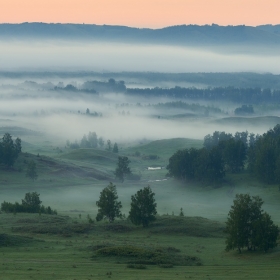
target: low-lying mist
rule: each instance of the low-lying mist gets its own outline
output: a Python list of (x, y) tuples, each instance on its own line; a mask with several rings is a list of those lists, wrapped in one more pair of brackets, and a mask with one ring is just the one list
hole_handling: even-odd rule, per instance
[(0, 70), (13, 70), (17, 69), (26, 70), (46, 70), (48, 69), (66, 71), (83, 70), (102, 71), (144, 71), (167, 72), (247, 72), (245, 71), (280, 73), (280, 60), (278, 51), (262, 48), (256, 49), (253, 47), (236, 46), (212, 47), (203, 46), (197, 47), (183, 47), (169, 46), (125, 44), (109, 42), (94, 42), (82, 41), (78, 42), (70, 41), (64, 41), (32, 40), (30, 41), (2, 41), (0, 44), (0, 51), (1, 63)]
[[(261, 134), (270, 128), (266, 125), (234, 122), (232, 124), (215, 122), (217, 119), (229, 117), (228, 111), (232, 112), (233, 105), (216, 103), (215, 106), (222, 108), (220, 115), (213, 114), (209, 116), (204, 115), (203, 110), (207, 103), (202, 101), (202, 112), (196, 113), (186, 109), (174, 108), (167, 108), (155, 105), (161, 102), (174, 101), (171, 97), (158, 98), (154, 97), (147, 99), (140, 97), (128, 97), (122, 93), (94, 94), (85, 94), (74, 92), (62, 92), (51, 90), (43, 90), (25, 87), (20, 84), (12, 89), (2, 89), (0, 97), (0, 126), (6, 126), (9, 119), (9, 126), (17, 126), (41, 132), (65, 143), (67, 139), (71, 141), (80, 140), (84, 134), (93, 131), (104, 138), (121, 143), (136, 141), (144, 138), (152, 140), (175, 138), (185, 138), (202, 139), (206, 135), (218, 130), (233, 134), (237, 131), (247, 131)], [(191, 104), (191, 101), (184, 101)]]
[[(234, 116), (234, 110), (243, 103), (210, 99), (199, 100), (195, 99), (177, 98), (167, 95), (153, 96), (128, 93), (130, 91), (105, 91), (83, 87), (84, 83), (93, 81), (109, 88), (111, 80), (95, 75), (92, 71), (104, 73), (111, 71), (145, 71), (145, 75), (140, 78), (129, 76), (129, 73), (123, 74), (124, 82), (121, 78), (122, 72), (112, 81), (118, 86), (139, 88), (184, 86), (206, 88), (208, 84), (195, 79), (189, 81), (182, 79), (158, 80), (148, 76), (150, 71), (167, 73), (190, 72), (240, 72), (244, 71), (280, 73), (280, 57), (277, 51), (269, 54), (269, 50), (256, 50), (250, 51), (235, 47), (203, 48), (97, 42), (49, 41), (0, 41), (0, 70), (12, 73), (7, 79), (3, 73), (0, 78), (0, 127), (3, 134), (13, 127), (28, 129), (30, 133), (13, 135), (22, 139), (24, 152), (30, 152), (38, 156), (52, 156), (61, 163), (69, 162), (80, 169), (89, 166), (109, 176), (105, 178), (114, 178), (116, 153), (109, 165), (99, 163), (99, 158), (92, 164), (90, 160), (62, 158), (67, 153), (72, 154), (71, 145), (66, 147), (66, 143), (80, 143), (82, 137), (90, 132), (96, 132), (97, 136), (103, 138), (105, 145), (99, 145), (99, 149), (105, 149), (107, 139), (117, 143), (119, 147), (119, 154), (127, 155), (131, 146), (154, 140), (177, 138), (201, 139), (215, 131), (223, 131), (234, 134), (238, 131), (248, 131), (249, 133), (262, 134), (275, 125), (280, 115), (279, 107), (256, 103), (255, 115), (238, 117)], [(131, 196), (149, 183), (156, 194), (159, 214), (179, 215), (181, 206), (186, 216), (201, 216), (224, 221), (236, 193), (260, 194), (264, 199), (272, 195), (264, 189), (257, 188), (252, 185), (237, 184), (232, 192), (229, 184), (217, 189), (206, 185), (204, 189), (170, 178), (163, 181), (155, 181), (166, 179), (165, 174), (146, 175), (139, 181), (130, 181), (123, 183), (116, 183), (119, 197), (123, 204), (123, 211), (127, 216), (129, 209)], [(65, 167), (58, 165), (57, 169), (44, 174), (37, 182), (10, 188), (10, 182), (6, 182), (0, 192), (2, 200), (14, 202), (23, 198), (25, 193), (31, 191), (39, 191), (44, 205), (48, 205), (62, 213), (89, 213), (96, 215), (96, 205), (100, 192), (109, 182), (100, 179), (78, 177), (71, 181), (76, 175), (61, 183), (59, 172)], [(139, 174), (145, 172), (151, 162), (146, 163), (142, 157), (134, 156), (131, 161), (137, 161)], [(162, 166), (168, 165), (167, 156), (155, 155)], [(278, 209), (271, 204), (268, 208), (273, 217)], [(59, 71), (61, 75), (52, 74), (44, 77), (44, 71)], [(177, 106), (168, 103), (179, 101), (191, 106)], [(69, 75), (76, 71), (90, 71), (85, 75)], [(57, 146), (59, 152), (53, 152)], [(239, 76), (234, 79), (242, 80)], [(13, 77), (14, 70), (18, 70)], [(266, 84), (270, 83), (268, 78)]]

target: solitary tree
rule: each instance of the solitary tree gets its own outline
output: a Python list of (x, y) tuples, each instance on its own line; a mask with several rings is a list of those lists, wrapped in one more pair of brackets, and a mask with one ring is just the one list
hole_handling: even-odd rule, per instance
[(95, 132), (89, 132), (88, 137), (89, 146), (92, 148), (97, 148), (98, 144), (98, 140), (97, 135)]
[(118, 146), (116, 142), (113, 147), (113, 151), (114, 153), (118, 153)]
[(116, 217), (121, 217), (122, 215), (120, 210), (122, 206), (121, 202), (117, 201), (118, 199), (117, 191), (116, 190), (116, 186), (114, 185), (110, 182), (110, 184), (105, 188), (101, 191), (99, 199), (96, 203), (99, 209), (96, 218), (97, 221), (101, 221), (104, 217), (108, 219), (110, 223), (114, 221)]
[(115, 172), (115, 176), (123, 182), (125, 177), (125, 175), (127, 175), (131, 174), (131, 171), (128, 165), (129, 165), (130, 161), (127, 157), (123, 156), (119, 156), (117, 166)]
[(104, 141), (102, 137), (99, 137), (98, 140), (98, 145), (102, 148), (104, 145)]
[(81, 148), (89, 148), (90, 146), (89, 142), (86, 135), (85, 134), (81, 140), (80, 144)]
[(33, 181), (37, 179), (38, 175), (37, 174), (37, 168), (36, 164), (32, 159), (28, 164), (26, 174), (26, 176), (33, 180)]
[(112, 145), (111, 147), (112, 143), (111, 145), (111, 140), (107, 140), (107, 150), (110, 151), (112, 150)]
[(226, 240), (226, 251), (237, 248), (240, 253), (242, 248), (247, 248), (247, 250), (254, 250), (257, 248), (266, 251), (270, 248), (273, 248), (277, 246), (278, 226), (275, 226), (272, 221), (270, 216), (261, 209), (263, 201), (259, 196), (252, 197), (248, 194), (237, 194), (228, 216), (228, 219), (226, 223), (226, 232), (228, 236)]
[(22, 206), (25, 208), (26, 212), (31, 212), (35, 213), (39, 212), (41, 205), (42, 201), (41, 201), (39, 196), (41, 195), (36, 192), (29, 193), (31, 192), (25, 194), (25, 198), (22, 201)]
[(184, 214), (183, 209), (181, 206), (179, 216), (182, 216), (183, 218)]
[(151, 190), (150, 186), (148, 186), (143, 189), (139, 190), (136, 194), (131, 197), (131, 208), (129, 213), (129, 217), (132, 222), (132, 223), (137, 225), (142, 224), (144, 228), (148, 226), (150, 222), (154, 221), (156, 219), (155, 217), (157, 213), (156, 209), (157, 205), (154, 198), (155, 194)]

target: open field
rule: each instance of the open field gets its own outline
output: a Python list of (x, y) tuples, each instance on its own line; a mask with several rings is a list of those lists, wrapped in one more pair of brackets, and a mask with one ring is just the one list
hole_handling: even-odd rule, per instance
[[(223, 232), (224, 224), (202, 218), (190, 217), (162, 216), (150, 227), (145, 229), (133, 226), (128, 221), (118, 221), (113, 224), (101, 223), (89, 224), (83, 214), (81, 219), (64, 216), (51, 216), (32, 214), (0, 214), (0, 224), (2, 233), (0, 237), (1, 255), (0, 262), (1, 279), (106, 279), (110, 278), (117, 279), (225, 279), (276, 279), (280, 271), (279, 265), (280, 249), (276, 249), (266, 254), (260, 253), (246, 253), (239, 254), (235, 252), (225, 253), (224, 248), (224, 236)], [(102, 248), (122, 248), (124, 253), (126, 248), (133, 250), (147, 250), (160, 252), (162, 265), (146, 260), (147, 264), (143, 265), (143, 269), (129, 268), (129, 262), (136, 267), (139, 256), (133, 257), (120, 252), (118, 256), (112, 255), (102, 255)], [(193, 261), (185, 262), (180, 259), (191, 257)], [(3, 244), (5, 234), (7, 245)]]

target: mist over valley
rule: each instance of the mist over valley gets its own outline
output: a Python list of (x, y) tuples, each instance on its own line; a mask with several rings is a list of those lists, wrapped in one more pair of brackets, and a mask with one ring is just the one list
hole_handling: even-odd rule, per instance
[[(279, 26), (266, 25), (254, 27), (244, 26), (177, 26), (160, 29), (141, 29), (118, 26), (25, 23), (16, 25), (0, 24), (0, 191), (1, 201), (0, 224), (0, 247), (3, 251), (3, 270), (30, 277), (47, 271), (47, 279), (79, 278), (92, 279), (98, 278), (134, 279), (135, 275), (147, 279), (160, 274), (165, 279), (174, 279), (174, 271), (179, 278), (223, 277), (226, 273), (236, 279), (236, 267), (255, 280), (260, 264), (269, 271), (279, 272), (279, 249), (277, 245), (279, 217), (280, 151), (280, 95)], [(250, 232), (245, 243), (234, 240), (248, 228)], [(232, 222), (239, 225), (239, 234), (232, 234)], [(237, 222), (233, 219), (236, 208), (241, 213)], [(245, 216), (252, 219), (244, 226), (241, 222)], [(22, 261), (23, 253), (27, 261)]]

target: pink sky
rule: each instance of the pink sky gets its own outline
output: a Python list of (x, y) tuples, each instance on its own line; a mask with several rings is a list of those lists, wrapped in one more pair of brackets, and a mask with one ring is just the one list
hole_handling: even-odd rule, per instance
[(158, 28), (171, 25), (190, 24), (197, 24), (201, 25), (214, 23), (222, 25), (237, 25), (242, 24), (254, 26), (264, 24), (280, 24), (280, 0), (136, 0), (34, 0), (0, 0), (0, 23), (42, 22), (79, 23), (117, 25), (125, 25), (129, 26)]

